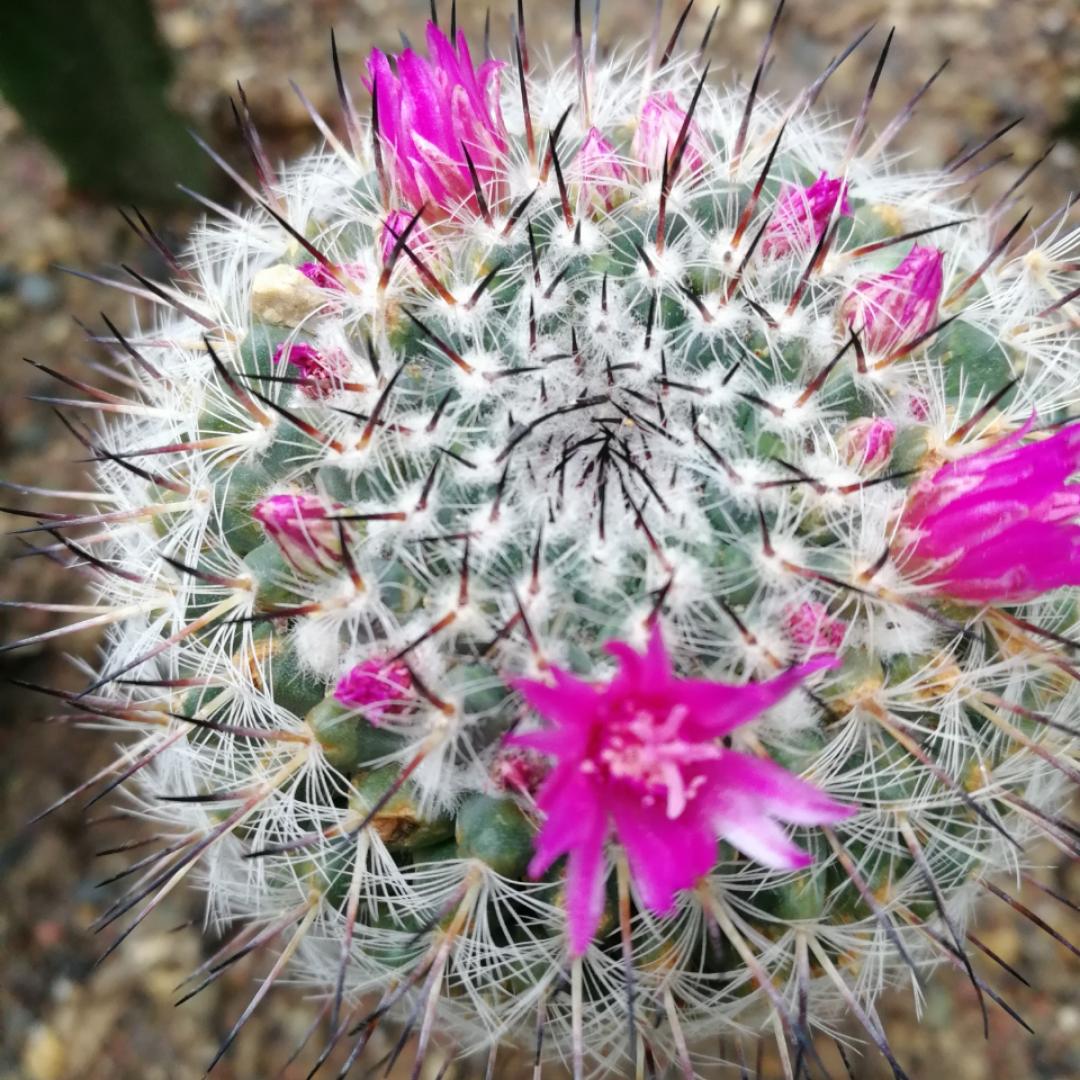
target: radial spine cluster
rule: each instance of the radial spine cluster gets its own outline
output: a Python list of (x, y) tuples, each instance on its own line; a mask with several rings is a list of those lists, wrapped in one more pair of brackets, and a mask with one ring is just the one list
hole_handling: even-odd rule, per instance
[(245, 210), (214, 207), (165, 282), (120, 285), (158, 306), (151, 326), (103, 335), (121, 382), (118, 394), (76, 383), (103, 423), (66, 422), (96, 460), (96, 509), (45, 518), (56, 556), (88, 571), (110, 632), (99, 673), (76, 701), (126, 740), (104, 783), (121, 782), (130, 811), (153, 822), (161, 838), (101, 923), (135, 919), (186, 878), (205, 888), (210, 923), (231, 933), (208, 976), (251, 947), (279, 950), (268, 984), (289, 972), (327, 1001), (325, 1042), (361, 1050), (386, 1015), (417, 1035), (417, 1070), (432, 1047), (467, 1055), (522, 1044), (588, 1075), (634, 1076), (659, 1066), (709, 1076), (718, 1045), (774, 1032), (788, 1061), (815, 1062), (812, 1036), (851, 1012), (902, 1077), (873, 1007), (879, 990), (945, 961), (985, 989), (968, 962), (965, 930), (985, 881), (1026, 866), (1024, 850), (1039, 835), (1077, 851), (1064, 811), (1076, 775), (1078, 504), (1069, 480), (1078, 467), (1077, 235), (1065, 209), (1035, 228), (1011, 192), (982, 212), (966, 201), (992, 139), (930, 173), (901, 172), (891, 146), (914, 108), (880, 119), (872, 102), (888, 43), (854, 122), (818, 112), (824, 82), (866, 34), (794, 101), (773, 100), (760, 85), (773, 31), (751, 87), (721, 88), (700, 51), (673, 40), (602, 60), (579, 26), (570, 60), (545, 67), (518, 19), (508, 62), (471, 56), (464, 36), (429, 27), (426, 46), (342, 74), (342, 134), (312, 111), (325, 145), (284, 169), (272, 166), (243, 107), (238, 111), (258, 177)]

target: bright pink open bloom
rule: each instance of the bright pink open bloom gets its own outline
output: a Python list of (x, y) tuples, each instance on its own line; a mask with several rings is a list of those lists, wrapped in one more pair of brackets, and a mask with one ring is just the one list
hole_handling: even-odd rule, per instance
[(365, 718), (376, 727), (388, 716), (402, 712), (402, 702), (410, 696), (412, 688), (412, 679), (409, 670), (404, 664), (377, 657), (373, 657), (354, 665), (337, 683), (333, 693), (336, 700), (344, 706), (362, 711)]
[[(345, 288), (339, 279), (322, 263), (314, 261), (310, 261), (299, 264), (297, 269), (314, 284), (321, 288), (333, 291), (344, 292)], [(338, 264), (335, 268), (344, 277), (356, 280), (362, 279), (365, 275), (363, 264), (355, 263)]]
[(586, 950), (601, 918), (604, 900), (605, 842), (613, 831), (625, 850), (640, 899), (653, 913), (670, 914), (678, 891), (692, 887), (716, 864), (718, 836), (769, 868), (805, 867), (812, 859), (794, 845), (776, 819), (806, 826), (838, 821), (854, 812), (773, 762), (724, 748), (720, 738), (777, 703), (811, 673), (836, 662), (824, 656), (764, 682), (740, 685), (676, 677), (658, 628), (654, 628), (644, 655), (623, 642), (610, 642), (606, 649), (618, 658), (620, 669), (610, 681), (594, 685), (557, 668), (551, 668), (552, 683), (522, 678), (514, 684), (533, 708), (555, 725), (547, 730), (513, 736), (510, 741), (558, 758), (536, 799), (546, 815), (528, 872), (537, 878), (561, 856), (567, 854), (566, 895), (571, 951), (578, 956)]
[(825, 605), (815, 601), (796, 605), (788, 610), (785, 625), (787, 636), (803, 656), (809, 656), (826, 652), (831, 654), (842, 646), (848, 625), (845, 621), (831, 617)]
[(840, 304), (840, 316), (852, 330), (859, 332), (864, 346), (869, 352), (887, 356), (915, 340), (934, 326), (943, 289), (943, 252), (935, 247), (916, 244), (894, 270), (874, 275), (856, 283)]
[(899, 548), (902, 567), (944, 595), (975, 603), (1024, 601), (1057, 587), (1080, 584), (1080, 488), (1067, 482), (1080, 468), (1080, 424), (1070, 425), (1044, 441), (1022, 444), (1034, 421), (1034, 417), (1019, 430), (988, 448), (943, 466), (913, 484), (900, 521)]
[(475, 70), (464, 33), (459, 33), (454, 46), (435, 25), (427, 24), (428, 60), (407, 49), (396, 59), (396, 74), (385, 54), (375, 49), (368, 62), (369, 88), (377, 93), (379, 128), (387, 170), (406, 203), (418, 208), (425, 200), (448, 211), (468, 203), (475, 213), (478, 209), (466, 156), (466, 149), (485, 188), (494, 183), (500, 173), (508, 142), (499, 106), (500, 61), (487, 60)]
[(309, 576), (336, 570), (343, 558), (338, 524), (330, 515), (345, 508), (341, 504), (325, 502), (316, 495), (296, 492), (271, 495), (260, 499), (252, 508), (252, 516), (258, 521), (292, 567), (299, 572)]
[(609, 211), (613, 208), (619, 195), (625, 188), (627, 173), (614, 147), (596, 127), (589, 130), (574, 160), (573, 173), (579, 188), (579, 199), (584, 208), (591, 210), (601, 209)]
[(275, 348), (271, 361), (275, 366), (284, 363), (296, 369), (290, 376), (310, 381), (301, 387), (303, 394), (313, 398), (323, 397), (333, 389), (335, 381), (339, 382), (347, 374), (349, 366), (347, 358), (340, 350), (319, 351), (315, 346), (306, 342), (283, 343)]
[(821, 238), (839, 202), (838, 216), (843, 216), (852, 213), (847, 196), (847, 184), (842, 178), (830, 178), (824, 170), (815, 182), (807, 187), (785, 184), (779, 194), (762, 241), (762, 253), (767, 258), (783, 257), (794, 251), (809, 251)]
[(891, 457), (896, 435), (896, 423), (885, 417), (875, 416), (858, 418), (847, 425), (839, 435), (838, 445), (841, 455), (847, 464), (856, 469), (871, 474), (881, 469)]
[[(680, 107), (672, 91), (653, 93), (646, 99), (632, 145), (633, 157), (643, 165), (645, 173), (658, 179), (662, 175), (665, 153), (671, 164), (687, 113)], [(709, 149), (704, 134), (692, 119), (687, 129), (686, 142), (679, 171), (681, 175), (695, 174), (703, 169)]]

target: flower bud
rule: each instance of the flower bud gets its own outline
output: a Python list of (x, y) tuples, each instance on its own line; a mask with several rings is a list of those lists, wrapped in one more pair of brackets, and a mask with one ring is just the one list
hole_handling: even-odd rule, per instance
[(500, 62), (488, 60), (475, 69), (464, 34), (459, 33), (453, 45), (435, 25), (427, 25), (428, 59), (407, 48), (397, 57), (395, 66), (379, 49), (374, 51), (368, 63), (368, 85), (378, 98), (379, 134), (383, 148), (383, 161), (398, 194), (406, 204), (419, 208), (425, 202), (449, 212), (468, 204), (474, 213), (479, 212), (468, 157), (485, 189), (498, 181), (507, 148), (506, 134), (499, 106)]
[[(632, 145), (633, 156), (641, 165), (645, 174), (658, 179), (662, 174), (665, 154), (670, 166), (674, 159), (685, 119), (687, 114), (678, 104), (673, 91), (653, 93), (646, 99)], [(696, 123), (691, 120), (686, 133), (686, 145), (681, 158), (680, 172), (684, 175), (697, 173), (703, 168), (708, 150), (704, 135)]]
[(885, 417), (862, 417), (848, 424), (839, 435), (838, 442), (841, 455), (848, 465), (862, 472), (870, 474), (878, 472), (890, 459), (896, 435), (896, 424)]
[(338, 524), (330, 515), (345, 508), (339, 503), (328, 504), (317, 496), (309, 493), (292, 492), (266, 496), (258, 501), (252, 509), (252, 515), (262, 526), (287, 561), (297, 572), (309, 576), (335, 571), (340, 564), (343, 556)]
[(272, 356), (272, 363), (277, 367), (287, 365), (296, 370), (286, 372), (290, 376), (308, 380), (302, 387), (303, 394), (312, 398), (322, 398), (333, 389), (335, 381), (340, 381), (349, 370), (348, 360), (339, 349), (320, 351), (312, 344), (305, 342), (283, 343), (276, 347)]
[(943, 252), (934, 247), (915, 245), (895, 270), (871, 276), (857, 283), (842, 301), (840, 308), (841, 319), (853, 330), (860, 334), (864, 348), (871, 353), (888, 356), (915, 340), (934, 326), (943, 287)]
[[(389, 212), (380, 232), (379, 239), (380, 257), (384, 266), (389, 263), (398, 240), (408, 227), (414, 215), (406, 210), (396, 209)], [(432, 245), (423, 228), (416, 224), (405, 241), (411, 251), (417, 252)]]
[(1025, 444), (1021, 442), (1034, 425), (1034, 417), (1020, 429), (986, 449), (946, 464), (913, 484), (900, 520), (898, 562), (907, 573), (944, 596), (977, 603), (1010, 603), (1028, 600), (1053, 589), (1080, 584), (1080, 486), (1069, 482), (1080, 468), (1080, 424), (1071, 424), (1045, 440)]
[(803, 657), (823, 653), (832, 653), (842, 647), (848, 624), (844, 621), (829, 616), (826, 606), (820, 602), (812, 601), (793, 606), (786, 614), (785, 629), (788, 638)]
[(574, 173), (578, 187), (579, 205), (589, 211), (611, 211), (619, 199), (620, 193), (627, 179), (627, 173), (614, 147), (596, 127), (589, 130), (574, 160)]
[(399, 714), (403, 710), (402, 702), (410, 696), (412, 689), (412, 678), (408, 668), (404, 664), (378, 657), (372, 657), (355, 665), (338, 680), (332, 695), (343, 706), (361, 711), (369, 722), (378, 727), (387, 716)]
[(765, 229), (761, 251), (765, 258), (780, 258), (793, 252), (809, 252), (821, 238), (839, 202), (839, 216), (849, 215), (851, 210), (847, 197), (847, 182), (840, 178), (831, 178), (823, 170), (817, 180), (807, 187), (787, 184), (780, 191), (771, 217)]

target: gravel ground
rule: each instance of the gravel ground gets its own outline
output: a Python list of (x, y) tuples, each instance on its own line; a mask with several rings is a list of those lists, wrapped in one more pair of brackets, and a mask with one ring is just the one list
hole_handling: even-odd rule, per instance
[[(177, 894), (105, 965), (94, 965), (106, 943), (86, 930), (104, 905), (95, 882), (124, 867), (122, 858), (94, 856), (135, 836), (131, 823), (109, 820), (107, 805), (96, 807), (97, 824), (67, 811), (30, 830), (22, 823), (106, 761), (108, 748), (98, 736), (40, 723), (48, 712), (41, 699), (9, 686), (0, 732), (0, 1080), (183, 1080), (199, 1076), (251, 993), (259, 965), (240, 966), (182, 1008), (174, 1008), (174, 987), (207, 953), (194, 896)], [(947, 56), (952, 64), (906, 133), (903, 145), (917, 162), (941, 161), (963, 144), (1020, 113), (1027, 119), (1003, 141), (1014, 162), (984, 179), (984, 195), (992, 196), (1057, 135), (1059, 143), (1025, 189), (1047, 214), (1062, 203), (1080, 167), (1080, 12), (1067, 0), (835, 1), (791, 0), (767, 82), (772, 89), (799, 89), (860, 28), (873, 21), (899, 28), (874, 115), (887, 119)], [(53, 392), (49, 379), (19, 357), (70, 370), (90, 352), (70, 315), (92, 319), (103, 309), (122, 325), (130, 313), (118, 295), (54, 270), (57, 263), (91, 270), (133, 259), (147, 272), (158, 270), (114, 212), (67, 189), (62, 173), (0, 102), (0, 328), (6, 392), (0, 397), (0, 473), (17, 482), (79, 486), (72, 442), (45, 408), (26, 404), (24, 394)], [(276, 154), (289, 157), (312, 143), (310, 126), (286, 81), (295, 78), (324, 113), (334, 113), (333, 81), (328, 61), (328, 26), (334, 25), (346, 70), (355, 75), (371, 43), (394, 47), (399, 24), (417, 37), (428, 6), (415, 0), (157, 0), (163, 32), (180, 57), (174, 100), (231, 160), (243, 160), (228, 116), (228, 94), (242, 80), (260, 129)], [(1080, 1075), (1080, 966), (1077, 959), (991, 897), (979, 932), (984, 941), (1032, 982), (1027, 988), (987, 965), (979, 967), (1038, 1032), (1032, 1037), (992, 1006), (990, 1040), (983, 1041), (977, 1003), (968, 984), (946, 973), (933, 980), (918, 1016), (906, 991), (888, 998), (883, 1009), (893, 1045), (913, 1080), (1064, 1080)], [(312, 1018), (309, 1006), (287, 989), (272, 994), (214, 1075), (222, 1080), (305, 1077), (309, 1058), (280, 1070)], [(762, 0), (723, 1), (711, 52), (737, 72), (751, 68), (772, 6)], [(95, 635), (89, 634), (0, 657), (0, 676), (62, 685), (79, 683), (75, 657), (92, 655)], [(76, 585), (37, 560), (8, 561), (0, 595), (64, 601), (74, 597)], [(533, 41), (549, 40), (556, 55), (569, 38), (569, 5), (533, 5), (529, 23)], [(874, 56), (867, 54), (843, 67), (830, 83), (829, 103), (850, 109), (862, 94)], [(617, 23), (626, 36), (644, 31), (652, 15), (650, 0), (609, 1), (601, 28), (607, 38)], [(1080, 916), (1029, 884), (1021, 899), (1071, 940), (1080, 940)], [(1080, 877), (1047, 852), (1040, 880), (1068, 896), (1080, 896)], [(4, 640), (46, 629), (50, 616), (8, 610)], [(161, 231), (182, 237), (192, 213), (180, 208), (154, 216)], [(871, 1052), (852, 1063), (852, 1075), (864, 1080), (889, 1075)], [(697, 41), (713, 6), (706, 2), (687, 19), (686, 40)], [(462, 2), (460, 22), (479, 33), (482, 4)], [(780, 1078), (779, 1064), (765, 1056), (760, 1077)], [(506, 1062), (497, 1073), (508, 1080), (523, 1074)], [(505, 9), (495, 21), (497, 35), (505, 34)]]

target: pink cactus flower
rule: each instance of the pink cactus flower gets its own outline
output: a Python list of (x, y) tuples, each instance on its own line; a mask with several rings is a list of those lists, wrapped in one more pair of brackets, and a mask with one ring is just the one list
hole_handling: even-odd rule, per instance
[(848, 624), (844, 621), (830, 616), (825, 605), (819, 602), (805, 602), (791, 608), (787, 613), (785, 624), (787, 637), (802, 655), (809, 656), (824, 653), (833, 653), (842, 646)]
[(1024, 601), (1058, 587), (1080, 584), (1080, 486), (1068, 482), (1080, 468), (1080, 424), (1069, 425), (1045, 440), (1023, 444), (1034, 423), (1034, 417), (1020, 429), (984, 450), (944, 465), (913, 484), (901, 517), (897, 549), (901, 568), (941, 594), (976, 603), (1007, 603)]
[(338, 524), (330, 515), (345, 508), (340, 504), (325, 502), (314, 494), (294, 492), (270, 495), (259, 500), (252, 509), (252, 515), (276, 544), (288, 563), (299, 573), (310, 576), (335, 571), (343, 559)]
[(618, 156), (616, 149), (597, 128), (593, 127), (588, 132), (576, 156), (573, 166), (581, 205), (592, 211), (609, 211), (613, 209), (626, 183), (627, 173)]
[(916, 244), (894, 270), (874, 275), (857, 283), (841, 302), (840, 317), (853, 330), (859, 333), (866, 351), (881, 355), (890, 355), (915, 340), (934, 326), (943, 289), (943, 252), (938, 248)]
[(772, 215), (766, 228), (761, 247), (763, 256), (767, 258), (781, 258), (793, 252), (809, 252), (822, 237), (839, 203), (838, 215), (843, 216), (851, 214), (846, 182), (840, 178), (830, 178), (824, 170), (815, 182), (807, 187), (785, 184), (779, 193)]
[(348, 372), (349, 366), (347, 358), (340, 350), (328, 350), (320, 352), (313, 344), (303, 342), (282, 343), (275, 348), (271, 362), (276, 366), (284, 363), (296, 369), (295, 376), (310, 381), (301, 387), (303, 394), (313, 398), (325, 397), (334, 388), (335, 382), (340, 382)]
[[(297, 269), (314, 284), (321, 288), (332, 291), (344, 292), (345, 288), (342, 283), (326, 266), (319, 262), (311, 261), (298, 264)], [(334, 267), (344, 277), (355, 280), (362, 280), (366, 274), (361, 263), (344, 263)]]
[(848, 465), (867, 474), (877, 473), (891, 458), (896, 435), (896, 424), (886, 417), (860, 417), (847, 425), (840, 434), (838, 442), (841, 455)]
[(426, 201), (450, 212), (466, 204), (476, 213), (478, 208), (466, 155), (466, 148), (483, 186), (489, 190), (497, 183), (508, 145), (499, 105), (501, 62), (488, 60), (475, 69), (465, 36), (460, 32), (454, 46), (434, 24), (427, 24), (428, 60), (407, 49), (396, 59), (396, 73), (385, 53), (375, 49), (368, 62), (368, 86), (377, 95), (379, 128), (386, 166), (397, 190), (407, 204), (417, 208)]
[(775, 704), (815, 671), (835, 664), (834, 657), (821, 657), (764, 682), (740, 685), (676, 677), (658, 628), (654, 628), (644, 655), (624, 642), (610, 642), (606, 649), (618, 658), (620, 669), (610, 681), (594, 685), (553, 667), (550, 682), (522, 678), (514, 684), (531, 707), (555, 725), (543, 731), (512, 736), (511, 742), (557, 758), (536, 800), (546, 815), (528, 872), (540, 877), (561, 855), (568, 855), (566, 889), (570, 947), (575, 956), (585, 952), (601, 919), (606, 875), (604, 845), (613, 832), (625, 850), (640, 900), (656, 915), (672, 912), (677, 892), (692, 887), (715, 866), (719, 836), (751, 858), (773, 868), (802, 867), (812, 860), (788, 838), (777, 819), (806, 826), (839, 821), (854, 812), (777, 764), (723, 747), (721, 738)]
[(404, 664), (377, 657), (373, 657), (354, 665), (336, 684), (333, 695), (341, 705), (361, 711), (366, 719), (377, 728), (389, 716), (398, 715), (403, 709), (403, 702), (409, 698), (412, 690), (412, 679), (409, 670)]
[[(665, 152), (671, 163), (687, 113), (679, 106), (673, 91), (653, 93), (646, 99), (632, 145), (632, 155), (642, 165), (644, 174), (658, 178), (662, 175)], [(688, 128), (680, 169), (680, 175), (693, 175), (703, 170), (709, 150), (703, 132), (692, 119)]]

